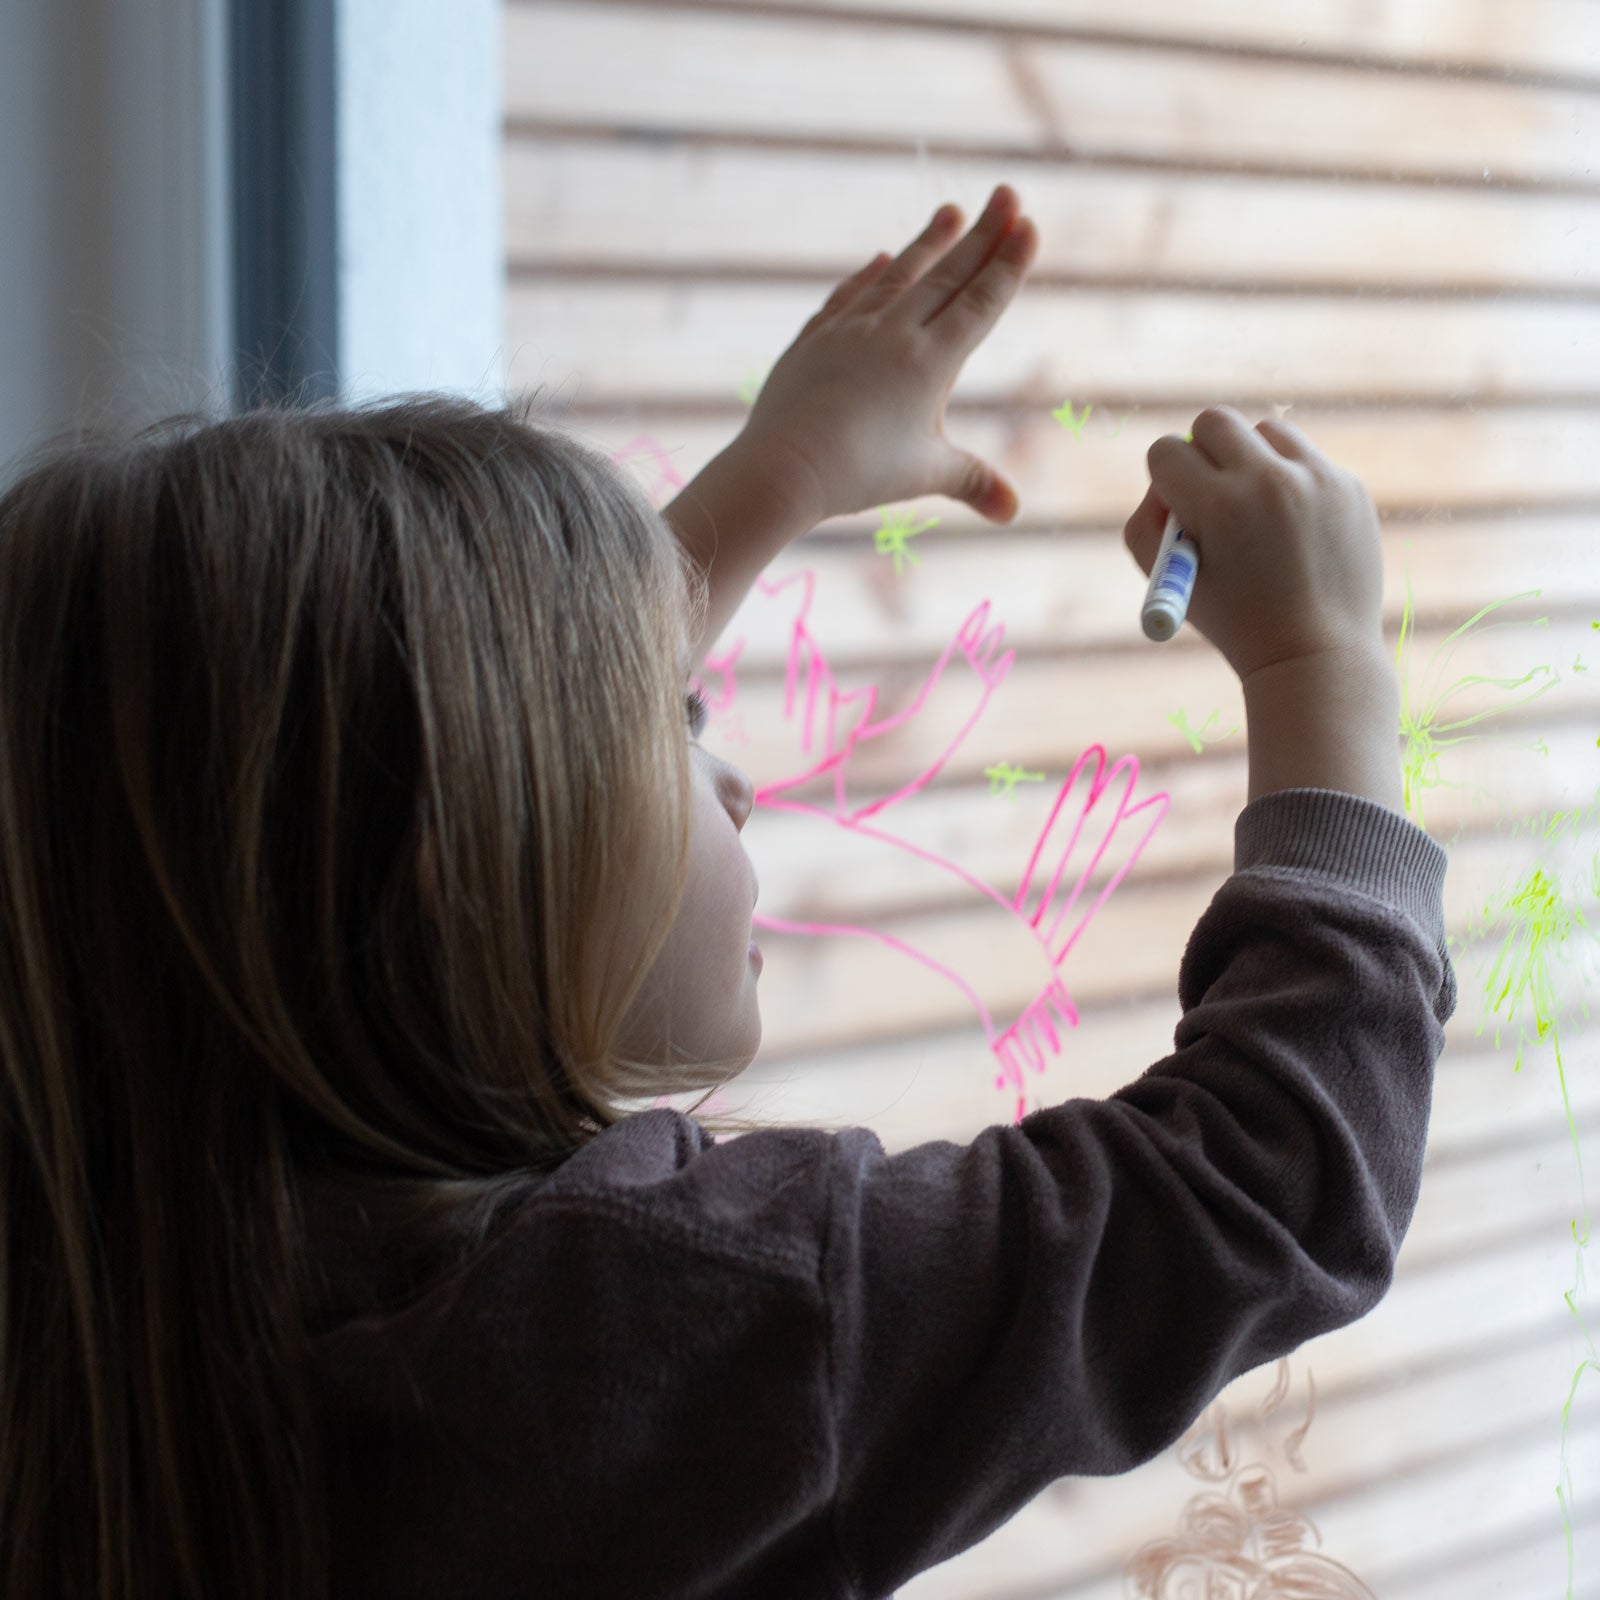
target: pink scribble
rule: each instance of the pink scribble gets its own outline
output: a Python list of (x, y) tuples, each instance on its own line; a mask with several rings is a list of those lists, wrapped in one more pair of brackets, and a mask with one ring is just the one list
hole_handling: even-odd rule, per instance
[[(697, 1105), (697, 1110), (705, 1114), (714, 1116), (728, 1113), (733, 1109), (722, 1087), (717, 1087), (703, 1105)], [(652, 1109), (666, 1108), (672, 1110), (672, 1100), (664, 1095), (655, 1098), (652, 1102)]]
[[(756, 787), (755, 804), (830, 830), (815, 852), (843, 871), (888, 849), (909, 857), (922, 875), (939, 875), (943, 894), (979, 901), (996, 913), (985, 942), (998, 954), (997, 971), (1033, 971), (1037, 987), (1020, 1014), (997, 1016), (977, 986), (959, 970), (972, 951), (965, 935), (941, 949), (937, 932), (913, 943), (861, 924), (790, 921), (758, 913), (753, 920), (762, 929), (810, 935), (868, 937), (923, 964), (963, 994), (979, 1019), (998, 1065), (995, 1087), (1014, 1091), (1013, 1122), (1025, 1115), (1024, 1067), (1042, 1074), (1049, 1058), (1062, 1054), (1064, 1030), (1077, 1026), (1078, 1012), (1063, 978), (1062, 965), (1091, 920), (1132, 867), (1166, 812), (1169, 796), (1163, 792), (1130, 806), (1139, 763), (1131, 753), (1106, 770), (1107, 751), (1099, 744), (1086, 748), (1063, 783), (1027, 859), (1017, 890), (1009, 895), (955, 862), (903, 838), (891, 814), (931, 783), (972, 730), (1014, 661), (1015, 651), (1001, 652), (1003, 625), (989, 626), (990, 604), (985, 600), (969, 613), (906, 708), (880, 717), (877, 685), (847, 690), (838, 683), (822, 647), (807, 624), (816, 586), (810, 571), (779, 581), (758, 580), (753, 593), (757, 603), (776, 602), (789, 637), (784, 683), (784, 725), (796, 740), (786, 775)], [(851, 762), (858, 750), (916, 718), (941, 720), (931, 742), (943, 747), (922, 773), (880, 795), (851, 777)], [(737, 664), (745, 643), (742, 637), (703, 665), (701, 686), (713, 710), (726, 713), (738, 699)], [(1085, 885), (1115, 839), (1124, 860), (1091, 905), (1078, 911)], [(822, 778), (830, 791), (825, 803), (799, 799), (796, 793)], [(1074, 863), (1087, 830), (1098, 845), (1080, 871)], [(1068, 799), (1093, 762), (1088, 792), (1072, 811)], [(1119, 829), (1146, 811), (1153, 813), (1141, 837)], [(1114, 811), (1101, 797), (1127, 769)], [(937, 713), (929, 699), (942, 684)]]

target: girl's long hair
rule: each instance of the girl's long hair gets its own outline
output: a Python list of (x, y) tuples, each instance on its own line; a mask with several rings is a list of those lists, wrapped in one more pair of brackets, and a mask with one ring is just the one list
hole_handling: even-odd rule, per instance
[[(657, 511), (606, 455), (516, 401), (492, 410), (466, 400), (414, 395), (378, 406), (280, 406), (222, 418), (179, 416), (127, 439), (94, 434), (39, 451), (0, 499), (0, 1586), (7, 1600), (311, 1600), (327, 1594), (328, 1529), (306, 1357), (322, 1303), (311, 1196), (333, 1217), (409, 1237), (448, 1215), (463, 1246), (428, 1283), (457, 1283), (511, 1200), (644, 1099), (720, 1084), (741, 1062), (666, 1067), (620, 1057), (620, 1020), (663, 940), (682, 890), (687, 822), (684, 626), (704, 600)], [(645, 939), (629, 948), (597, 931), (623, 902)]]

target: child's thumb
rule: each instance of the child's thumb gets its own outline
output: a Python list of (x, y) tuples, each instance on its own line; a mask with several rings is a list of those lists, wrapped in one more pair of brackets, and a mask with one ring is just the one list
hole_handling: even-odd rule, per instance
[(989, 521), (1003, 523), (1012, 521), (1019, 509), (1019, 499), (1013, 485), (979, 457), (963, 452), (956, 452), (952, 472), (952, 482), (944, 491), (948, 496), (970, 506)]
[(1126, 522), (1124, 530), (1124, 543), (1147, 578), (1151, 574), (1164, 530), (1168, 508), (1158, 497), (1152, 484), (1140, 504)]

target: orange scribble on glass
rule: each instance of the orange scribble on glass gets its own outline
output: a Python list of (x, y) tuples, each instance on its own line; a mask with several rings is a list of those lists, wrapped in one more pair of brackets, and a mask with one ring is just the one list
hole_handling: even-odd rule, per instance
[[(1189, 1474), (1219, 1488), (1198, 1493), (1185, 1504), (1177, 1536), (1150, 1542), (1137, 1551), (1123, 1570), (1129, 1593), (1141, 1600), (1377, 1600), (1372, 1590), (1348, 1568), (1320, 1551), (1321, 1535), (1310, 1518), (1280, 1504), (1275, 1473), (1267, 1461), (1241, 1462), (1225, 1406), (1218, 1402), (1176, 1447), (1177, 1460)], [(1307, 1374), (1307, 1411), (1301, 1424), (1285, 1436), (1278, 1447), (1293, 1471), (1306, 1472), (1300, 1449), (1315, 1413), (1315, 1388)], [(1287, 1359), (1280, 1361), (1273, 1390), (1256, 1410), (1261, 1425), (1281, 1408), (1291, 1386)]]

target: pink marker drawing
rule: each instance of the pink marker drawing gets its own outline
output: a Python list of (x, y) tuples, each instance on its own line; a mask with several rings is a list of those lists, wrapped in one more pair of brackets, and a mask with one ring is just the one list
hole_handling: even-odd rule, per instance
[[(1165, 791), (1130, 805), (1139, 770), (1136, 756), (1125, 755), (1106, 771), (1107, 753), (1101, 744), (1086, 748), (1062, 784), (1012, 894), (1006, 893), (959, 865), (904, 838), (895, 823), (895, 808), (903, 806), (938, 774), (974, 727), (1014, 661), (1015, 651), (1000, 652), (1005, 628), (989, 624), (989, 601), (971, 610), (905, 710), (879, 718), (877, 686), (842, 689), (808, 621), (816, 586), (810, 570), (780, 581), (758, 580), (753, 594), (780, 607), (777, 625), (788, 630), (782, 717), (797, 746), (788, 774), (756, 788), (755, 805), (817, 825), (816, 857), (842, 875), (871, 869), (872, 859), (891, 849), (916, 864), (918, 874), (938, 876), (942, 894), (994, 909), (993, 926), (984, 930), (995, 970), (1033, 972), (1037, 987), (1018, 1015), (999, 1015), (960, 969), (972, 946), (958, 919), (938, 919), (950, 933), (931, 932), (915, 944), (861, 924), (790, 921), (757, 912), (753, 922), (762, 929), (810, 935), (871, 938), (923, 964), (964, 994), (979, 1019), (999, 1069), (994, 1086), (1013, 1091), (1012, 1121), (1025, 1116), (1024, 1069), (1042, 1074), (1049, 1058), (1062, 1054), (1064, 1030), (1077, 1026), (1078, 1012), (1063, 978), (1063, 964), (1095, 914), (1129, 871), (1167, 810)], [(881, 794), (851, 780), (851, 762), (858, 749), (915, 718), (940, 722), (930, 742), (942, 751), (921, 773)], [(741, 636), (705, 662), (698, 682), (715, 716), (738, 702), (738, 664), (746, 642)], [(1090, 905), (1079, 905), (1089, 878), (1112, 847), (1121, 864)], [(822, 804), (795, 795), (820, 777), (831, 793)], [(1074, 813), (1068, 801), (1092, 763), (1088, 790)], [(1080, 842), (1095, 849), (1079, 869)], [(1141, 834), (1129, 824), (1150, 812)], [(1121, 774), (1121, 789), (1106, 799)], [(936, 708), (929, 699), (942, 684)]]

